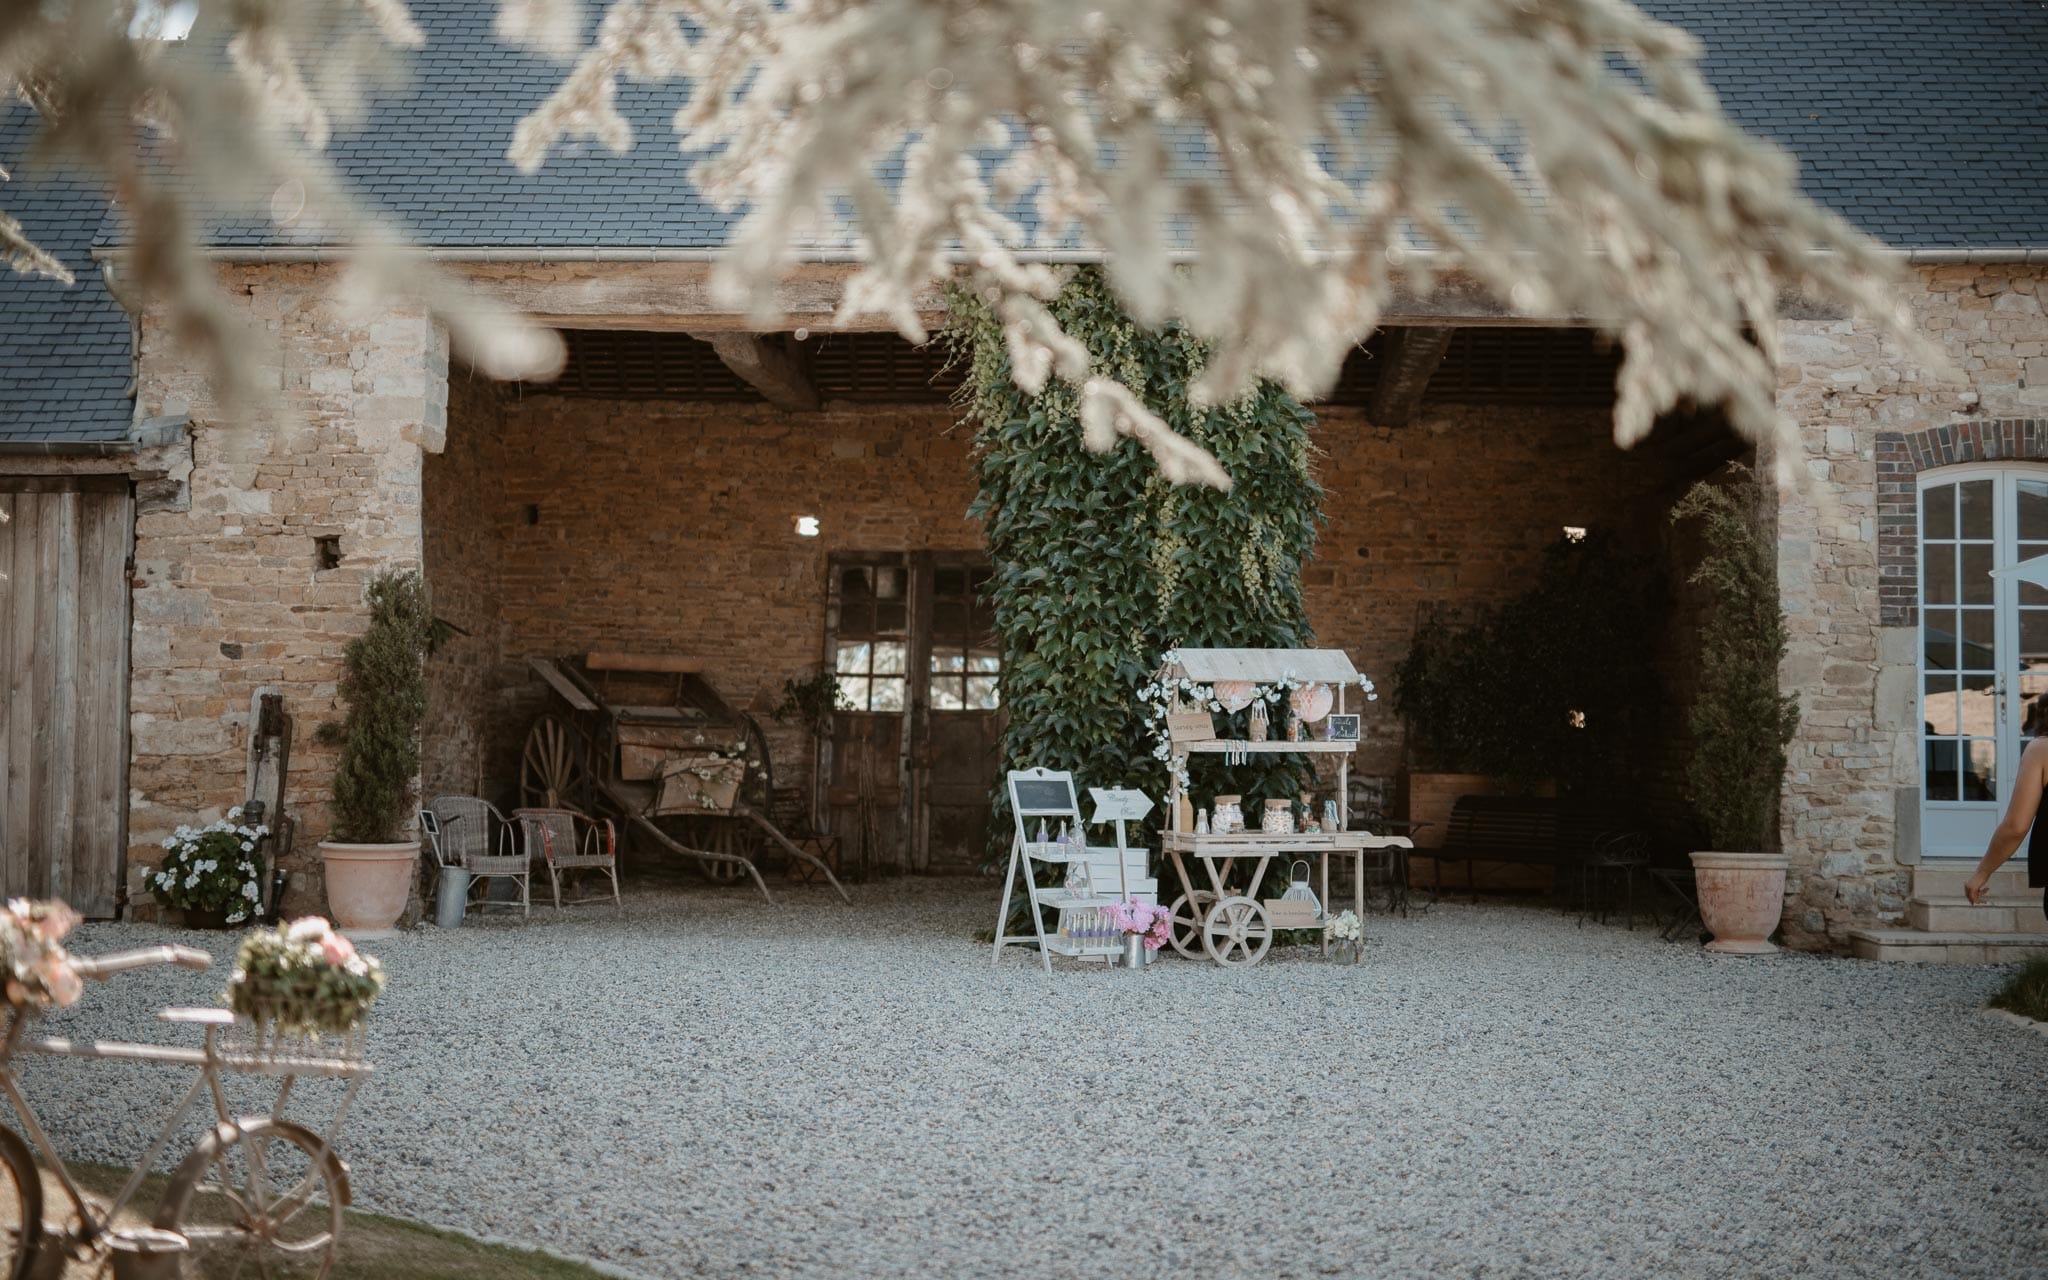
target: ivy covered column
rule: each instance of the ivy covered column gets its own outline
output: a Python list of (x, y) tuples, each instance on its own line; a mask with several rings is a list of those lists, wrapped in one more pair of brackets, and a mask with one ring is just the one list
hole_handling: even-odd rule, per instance
[[(976, 433), (979, 494), (973, 513), (983, 521), (995, 574), (988, 589), (1004, 654), (1003, 699), (1009, 718), (1002, 749), (1004, 771), (1039, 766), (1073, 771), (1082, 786), (1133, 786), (1163, 797), (1167, 774), (1136, 697), (1164, 650), (1176, 647), (1304, 647), (1311, 644), (1300, 577), (1322, 522), (1320, 486), (1314, 476), (1310, 411), (1271, 383), (1233, 404), (1201, 409), (1189, 404), (1186, 390), (1203, 366), (1203, 346), (1180, 331), (1143, 332), (1121, 312), (1095, 272), (1081, 272), (1064, 289), (1053, 309), (1065, 331), (1087, 345), (1094, 371), (1131, 387), (1173, 428), (1213, 453), (1234, 479), (1230, 491), (1170, 485), (1141, 445), (1122, 439), (1105, 455), (1084, 449), (1077, 388), (1055, 377), (1034, 397), (1014, 386), (1000, 324), (974, 296), (957, 296), (952, 340), (968, 367), (964, 395)], [(1274, 764), (1232, 771), (1230, 791), (1290, 797), (1302, 781), (1298, 768), (1275, 756)], [(1010, 830), (1001, 786), (991, 844), (1006, 851)], [(1217, 784), (1196, 769), (1194, 794), (1207, 797)]]

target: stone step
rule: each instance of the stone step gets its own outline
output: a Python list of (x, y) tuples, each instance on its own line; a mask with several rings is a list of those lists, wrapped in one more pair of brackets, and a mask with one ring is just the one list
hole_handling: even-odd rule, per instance
[(1851, 954), (1869, 960), (1964, 964), (1992, 964), (2015, 963), (2037, 955), (2048, 955), (2048, 936), (2033, 934), (1985, 934), (1950, 932), (1933, 932), (1910, 929), (1850, 929)]
[[(1962, 898), (1964, 884), (1976, 868), (1974, 862), (1958, 860), (1921, 863), (1912, 869), (1912, 896), (1930, 900), (1941, 898)], [(2028, 868), (2025, 860), (2013, 860), (2000, 867), (1992, 876), (1987, 886), (1994, 895), (2005, 896), (2022, 894), (2029, 891), (2027, 881)], [(2041, 896), (2041, 890), (2030, 891), (2037, 902)]]
[(2031, 894), (2027, 896), (1997, 895), (1989, 897), (1983, 905), (1970, 904), (1965, 897), (1912, 898), (1908, 903), (1907, 918), (1912, 928), (1923, 931), (1986, 934), (2022, 933), (2048, 935), (2048, 915), (2044, 915), (2040, 896)]

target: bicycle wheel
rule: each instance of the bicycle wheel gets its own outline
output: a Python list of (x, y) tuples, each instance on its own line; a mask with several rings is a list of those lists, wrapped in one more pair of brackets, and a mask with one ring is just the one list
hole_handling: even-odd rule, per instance
[(219, 1126), (198, 1144), (177, 1169), (157, 1211), (154, 1226), (183, 1233), (191, 1243), (187, 1274), (218, 1280), (320, 1280), (327, 1275), (334, 1258), (349, 1190), (347, 1167), (313, 1133), (297, 1124), (273, 1119), (252, 1119)]
[(0, 1274), (11, 1280), (26, 1280), (42, 1239), (43, 1192), (38, 1169), (26, 1142), (10, 1129), (0, 1127), (0, 1250)]

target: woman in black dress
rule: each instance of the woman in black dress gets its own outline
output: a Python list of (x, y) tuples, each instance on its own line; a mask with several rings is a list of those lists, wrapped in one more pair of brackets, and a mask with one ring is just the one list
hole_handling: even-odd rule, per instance
[(2043, 911), (2048, 914), (2048, 822), (2036, 822), (2048, 784), (2048, 735), (2048, 696), (2035, 698), (2028, 708), (2022, 730), (2031, 736), (2013, 780), (2008, 807), (1978, 865), (1963, 889), (1971, 904), (1982, 905), (1988, 896), (1988, 883), (1992, 874), (2026, 842), (2028, 847), (2029, 886), (2043, 890)]

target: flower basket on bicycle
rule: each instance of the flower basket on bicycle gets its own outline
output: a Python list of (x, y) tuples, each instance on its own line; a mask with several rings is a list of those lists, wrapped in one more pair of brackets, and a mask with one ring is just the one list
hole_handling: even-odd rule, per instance
[(383, 972), (375, 959), (358, 955), (347, 938), (335, 932), (325, 919), (309, 917), (270, 931), (253, 932), (243, 940), (225, 997), (233, 1013), (255, 1025), (287, 1034), (344, 1036), (357, 1028), (384, 987)]

